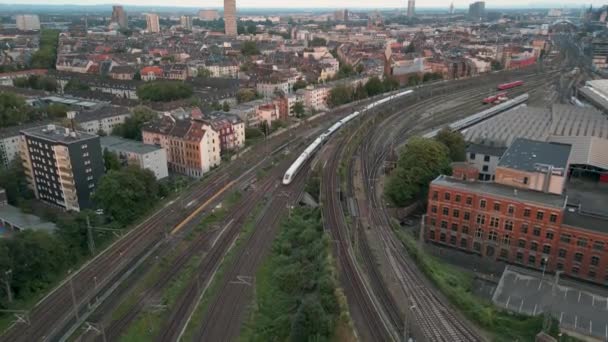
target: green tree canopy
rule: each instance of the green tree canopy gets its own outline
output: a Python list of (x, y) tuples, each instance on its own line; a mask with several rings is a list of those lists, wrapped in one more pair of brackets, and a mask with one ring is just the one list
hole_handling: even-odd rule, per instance
[(371, 77), (365, 85), (365, 89), (368, 95), (370, 96), (374, 96), (382, 93), (385, 91), (383, 82), (376, 76), (372, 77), (372, 79)]
[(224, 101), (222, 105), (222, 110), (225, 112), (229, 112), (230, 110), (230, 106), (228, 102), (226, 101)]
[(248, 102), (253, 100), (256, 99), (257, 95), (256, 91), (252, 89), (245, 88), (243, 89), (239, 89), (236, 94), (237, 102), (240, 103)]
[(56, 81), (53, 77), (35, 75), (31, 75), (28, 77), (23, 77), (17, 78), (13, 80), (13, 86), (21, 88), (27, 88), (39, 90), (43, 90), (51, 92), (57, 91), (58, 86)]
[(147, 107), (143, 106), (138, 106), (132, 109), (132, 116), (126, 119), (124, 123), (115, 127), (112, 132), (113, 135), (121, 136), (124, 138), (142, 141), (142, 128), (145, 123), (153, 120), (158, 117), (158, 113)]
[(294, 105), (294, 113), (297, 118), (300, 118), (304, 116), (305, 112), (305, 108), (303, 102), (299, 101), (297, 101)]
[(158, 186), (154, 174), (149, 170), (143, 170), (134, 166), (130, 166), (120, 170), (111, 170), (100, 179), (97, 189), (94, 195), (94, 200), (112, 220), (124, 225), (131, 223), (153, 206), (158, 198)]
[(307, 82), (304, 80), (300, 79), (295, 82), (293, 87), (293, 91), (297, 91), (298, 89), (302, 89), (306, 87), (307, 86)]
[(57, 49), (59, 33), (59, 30), (42, 29), (40, 35), (40, 45), (39, 50), (35, 52), (30, 63), (32, 68), (47, 69), (51, 69), (55, 67)]
[(466, 158), (466, 144), (463, 135), (458, 131), (453, 131), (446, 127), (438, 132), (435, 138), (438, 141), (448, 148), (449, 152), (449, 156), (451, 160), (455, 162), (464, 161)]
[(157, 102), (168, 102), (181, 99), (189, 98), (193, 94), (193, 90), (191, 86), (185, 83), (180, 82), (162, 81), (156, 81), (158, 82), (153, 82), (142, 85), (137, 88), (137, 95), (141, 100), (145, 100)]
[(399, 158), (396, 169), (390, 174), (385, 190), (385, 194), (390, 201), (395, 205), (400, 206), (404, 206), (409, 204), (414, 200), (424, 195), (429, 183), (440, 174), (449, 173), (450, 167), (449, 150), (441, 143), (433, 139), (429, 139), (420, 137), (412, 137), (402, 149), (399, 154)]
[(343, 85), (337, 85), (331, 89), (330, 94), (327, 101), (330, 106), (334, 107), (351, 102), (353, 100), (354, 94), (353, 90), (351, 86)]
[(249, 56), (258, 55), (261, 53), (260, 52), (255, 41), (245, 41), (242, 46), (241, 49), (241, 53), (245, 56)]
[(319, 37), (314, 37), (310, 42), (310, 46), (315, 47), (319, 47), (328, 45), (326, 39)]
[(110, 151), (106, 148), (103, 152), (104, 165), (106, 170), (106, 172), (112, 170), (118, 170), (121, 168), (121, 164), (120, 160), (118, 156), (115, 152)]
[(68, 92), (75, 91), (87, 91), (91, 90), (89, 86), (81, 81), (75, 78), (73, 78), (65, 85), (64, 90), (64, 91)]
[(199, 67), (197, 71), (197, 77), (202, 78), (208, 78), (212, 76), (212, 74), (210, 70), (204, 67)]

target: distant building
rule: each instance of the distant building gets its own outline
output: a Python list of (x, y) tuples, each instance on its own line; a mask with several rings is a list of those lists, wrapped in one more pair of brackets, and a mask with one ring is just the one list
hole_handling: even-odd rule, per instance
[(142, 169), (146, 169), (152, 171), (157, 179), (162, 179), (168, 177), (168, 173), (167, 154), (165, 149), (155, 146), (136, 141), (113, 136), (100, 137), (101, 146), (103, 150), (107, 149), (109, 151), (116, 153), (119, 159), (126, 164), (131, 165), (136, 165)]
[(493, 181), (495, 177), (496, 168), (502, 156), (506, 150), (506, 147), (498, 146), (494, 146), (487, 144), (483, 144), (471, 143), (466, 150), (466, 160), (478, 171), (478, 179), (481, 181)]
[(190, 30), (192, 30), (192, 17), (184, 15), (180, 17), (180, 23), (183, 29)]
[(449, 13), (452, 14), (454, 14), (454, 4), (452, 1), (449, 8)]
[(415, 16), (415, 0), (408, 0), (407, 12), (407, 16), (410, 17), (410, 18)]
[(79, 211), (83, 209), (92, 207), (91, 197), (95, 190), (98, 182), (104, 171), (103, 158), (101, 152), (100, 141), (98, 136), (76, 131), (52, 125), (21, 130), (20, 152), (28, 184), (38, 199), (69, 211)]
[(16, 24), (18, 29), (22, 31), (33, 31), (40, 30), (40, 23), (39, 16), (37, 15), (29, 15), (25, 14), (27, 15), (17, 15), (16, 18)]
[(148, 32), (156, 33), (160, 32), (159, 16), (156, 14), (146, 14), (146, 21), (147, 25), (146, 28)]
[(236, 10), (236, 0), (224, 0), (224, 14), (225, 30), (225, 34), (229, 36), (237, 36), (238, 32), (237, 33)]
[(334, 13), (334, 20), (337, 21), (348, 21), (348, 10), (346, 9), (342, 9), (340, 10), (336, 10)]
[(483, 1), (478, 1), (469, 5), (469, 17), (471, 20), (478, 21), (482, 21), (485, 16), (485, 2)]
[(128, 22), (126, 13), (124, 10), (123, 6), (118, 5), (114, 5), (112, 13), (111, 22), (116, 23), (118, 24), (120, 28), (127, 28), (128, 26)]
[(211, 9), (203, 9), (198, 12), (198, 16), (200, 20), (207, 21), (211, 21), (216, 20), (220, 18), (220, 16), (217, 10)]

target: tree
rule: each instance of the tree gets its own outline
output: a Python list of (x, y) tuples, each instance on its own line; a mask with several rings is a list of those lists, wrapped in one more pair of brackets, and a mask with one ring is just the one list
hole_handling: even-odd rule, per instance
[(315, 47), (326, 46), (327, 44), (327, 43), (326, 39), (319, 37), (315, 37), (310, 42), (310, 46)]
[(142, 133), (141, 131), (144, 124), (158, 117), (158, 113), (147, 107), (143, 106), (139, 106), (132, 109), (132, 113), (131, 117), (128, 117), (123, 124), (114, 127), (112, 133), (113, 135), (122, 136), (123, 138), (137, 140), (142, 141)]
[(256, 90), (244, 88), (246, 89), (239, 89), (236, 94), (237, 102), (240, 103), (248, 102), (254, 100), (257, 96)]
[(114, 170), (118, 170), (121, 168), (121, 164), (120, 160), (118, 156), (115, 152), (110, 151), (106, 148), (105, 150), (104, 148), (103, 154), (104, 164), (106, 172), (109, 171)]
[(22, 162), (19, 156), (17, 156), (12, 160), (10, 161), (8, 166), (0, 169), (0, 186), (6, 190), (7, 199), (9, 204), (19, 206), (22, 201), (33, 198), (33, 194), (28, 187), (26, 178)]
[(493, 71), (495, 71), (502, 70), (504, 67), (501, 62), (496, 60), (492, 60), (491, 63), (491, 67)]
[(417, 74), (413, 74), (408, 77), (408, 85), (411, 86), (415, 86), (419, 84), (421, 80), (420, 81), (420, 76)]
[(75, 78), (73, 78), (65, 85), (64, 90), (64, 91), (68, 92), (75, 91), (90, 91), (90, 87), (86, 84)]
[(359, 83), (355, 89), (354, 94), (354, 99), (356, 100), (360, 100), (364, 99), (368, 97), (368, 94), (365, 86)]
[(299, 101), (297, 101), (294, 105), (294, 110), (293, 108), (296, 117), (299, 118), (303, 117), (305, 113), (305, 108), (303, 102)]
[(368, 95), (370, 96), (374, 96), (380, 94), (384, 92), (384, 86), (381, 80), (376, 76), (372, 77), (372, 79), (371, 77), (365, 85), (365, 89)]
[(141, 81), (141, 74), (139, 70), (138, 70), (134, 73), (133, 80), (140, 81)]
[(385, 190), (386, 197), (396, 206), (405, 206), (409, 204), (417, 198), (423, 197), (429, 183), (440, 174), (445, 173), (449, 173), (450, 167), (449, 150), (441, 143), (433, 139), (429, 139), (420, 137), (412, 137), (400, 151), (397, 166), (390, 175)]
[(304, 80), (300, 79), (301, 80), (297, 80), (294, 84), (293, 89), (294, 92), (300, 89), (306, 88), (307, 84), (308, 83)]
[(39, 90), (43, 90), (53, 92), (57, 90), (58, 86), (56, 80), (53, 78), (45, 76), (33, 75), (28, 76), (30, 77), (23, 77), (17, 78), (13, 80), (13, 86), (21, 88), (29, 88)]
[(383, 84), (385, 92), (386, 91), (391, 91), (399, 89), (400, 83), (399, 85), (399, 81), (394, 77), (388, 76), (383, 79)]
[(343, 85), (337, 85), (331, 89), (327, 102), (332, 107), (334, 107), (351, 102), (353, 99), (353, 90), (351, 86)]
[(30, 107), (26, 105), (24, 98), (13, 93), (5, 92), (0, 92), (0, 127), (5, 127), (12, 126), (30, 121), (32, 115), (32, 111)]
[(228, 102), (226, 101), (224, 101), (222, 105), (222, 110), (225, 112), (229, 112), (230, 110), (230, 106)]
[(40, 33), (40, 45), (38, 51), (35, 52), (30, 62), (31, 67), (37, 69), (50, 69), (55, 67), (56, 55), (58, 42), (59, 32), (58, 30), (43, 29)]
[(65, 105), (61, 104), (57, 104), (53, 103), (53, 104), (48, 105), (46, 109), (48, 118), (56, 118), (60, 119), (62, 118), (66, 118), (69, 109), (70, 108)]
[(181, 99), (189, 98), (194, 93), (191, 85), (181, 82), (159, 81), (157, 82), (153, 82), (147, 83), (138, 87), (136, 92), (138, 97), (142, 100), (147, 100), (157, 102), (168, 102)]
[(355, 70), (357, 73), (358, 74), (364, 73), (362, 72), (365, 71), (365, 68), (363, 64), (362, 63), (358, 63), (355, 69)]
[(466, 160), (466, 144), (463, 135), (458, 131), (453, 131), (446, 127), (438, 132), (435, 138), (438, 141), (448, 148), (449, 152), (450, 159), (455, 162), (462, 161)]
[(245, 56), (249, 56), (258, 55), (261, 53), (260, 52), (255, 41), (245, 41), (242, 46), (241, 49), (241, 53)]
[(410, 42), (408, 46), (404, 49), (404, 53), (411, 53), (415, 52), (415, 48), (413, 42)]
[(212, 76), (212, 74), (210, 70), (204, 67), (199, 67), (198, 70), (197, 77), (202, 78), (208, 78)]
[(130, 166), (120, 170), (111, 170), (103, 176), (100, 180), (94, 196), (94, 200), (112, 220), (124, 225), (131, 223), (154, 205), (158, 197), (158, 186), (154, 174), (149, 170), (144, 170), (134, 166)]
[(255, 23), (251, 22), (252, 23), (248, 23), (246, 27), (248, 35), (249, 34), (256, 34), (257, 32), (257, 27)]
[(354, 71), (352, 65), (345, 63), (341, 63), (339, 69), (339, 70), (336, 76), (337, 79), (346, 78), (351, 76), (354, 75)]

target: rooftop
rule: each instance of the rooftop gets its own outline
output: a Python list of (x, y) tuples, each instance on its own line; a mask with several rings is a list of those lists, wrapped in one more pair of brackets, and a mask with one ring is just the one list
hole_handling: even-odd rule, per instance
[(501, 157), (508, 148), (501, 146), (494, 146), (486, 144), (471, 143), (467, 147), (466, 151), (469, 153), (473, 153), (492, 156)]
[(40, 126), (27, 129), (21, 130), (21, 133), (25, 135), (42, 139), (50, 141), (57, 143), (68, 144), (76, 142), (89, 140), (97, 138), (98, 136), (79, 131), (72, 131), (67, 128), (51, 124), (44, 126)]
[(43, 220), (37, 216), (29, 214), (23, 213), (20, 209), (10, 205), (6, 204), (0, 206), (0, 217), (5, 221), (19, 228), (26, 229), (52, 231), (56, 229), (55, 224)]
[(163, 149), (154, 145), (148, 145), (141, 142), (122, 138), (114, 136), (103, 136), (105, 137), (100, 137), (100, 141), (102, 149), (106, 149), (114, 151), (127, 152), (139, 154), (145, 154), (157, 151)]
[(571, 147), (570, 145), (538, 141), (521, 138), (517, 138), (503, 155), (498, 166), (525, 171), (533, 172), (538, 171), (539, 165), (550, 165), (556, 168), (567, 168)]
[(521, 189), (514, 190), (512, 187), (496, 183), (485, 182), (465, 181), (453, 178), (449, 176), (442, 175), (433, 180), (431, 184), (435, 185), (448, 187), (477, 193), (483, 195), (488, 195), (506, 198), (510, 200), (525, 202), (530, 202), (545, 206), (549, 206), (558, 209), (564, 209), (566, 202), (566, 196), (547, 193), (536, 191)]

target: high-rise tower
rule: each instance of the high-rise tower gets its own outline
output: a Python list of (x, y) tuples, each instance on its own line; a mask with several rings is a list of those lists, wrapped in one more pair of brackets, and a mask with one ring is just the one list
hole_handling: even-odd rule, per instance
[(408, 0), (407, 15), (409, 17), (413, 17), (415, 14), (415, 0)]
[(453, 1), (452, 1), (449, 8), (449, 12), (450, 14), (454, 14), (454, 5)]
[(236, 0), (224, 0), (224, 14), (225, 30), (225, 34), (229, 36), (237, 36), (236, 10)]
[(120, 27), (121, 28), (127, 28), (128, 25), (126, 12), (124, 10), (123, 6), (118, 5), (114, 5), (112, 13), (111, 22), (113, 22), (117, 23)]
[(156, 14), (155, 14), (150, 13), (146, 14), (147, 31), (151, 33), (156, 33), (160, 32), (159, 16)]

